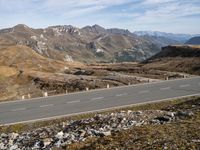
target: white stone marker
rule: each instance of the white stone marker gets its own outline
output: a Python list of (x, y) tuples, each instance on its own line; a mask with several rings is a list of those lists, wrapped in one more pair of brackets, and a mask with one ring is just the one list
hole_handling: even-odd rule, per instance
[(44, 92), (44, 97), (48, 97), (48, 92)]

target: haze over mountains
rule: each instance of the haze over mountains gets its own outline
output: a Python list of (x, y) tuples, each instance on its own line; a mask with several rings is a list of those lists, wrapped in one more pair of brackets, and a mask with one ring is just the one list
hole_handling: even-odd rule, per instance
[(164, 37), (168, 39), (174, 40), (181, 43), (184, 43), (189, 39), (195, 36), (196, 36), (198, 35), (184, 34), (178, 34), (168, 33), (156, 31), (135, 31), (134, 33), (138, 35), (139, 36), (144, 36), (159, 37)]
[(186, 42), (186, 44), (193, 45), (200, 45), (200, 36), (195, 36), (197, 37), (193, 37)]
[(10, 46), (23, 45), (29, 47), (38, 53), (46, 57), (69, 62), (76, 61), (84, 62), (88, 63), (99, 62), (112, 62), (135, 61), (143, 61), (157, 53), (161, 50), (161, 47), (173, 44), (180, 44), (186, 42), (192, 35), (177, 35), (161, 33), (157, 33), (137, 32), (131, 33), (129, 30), (113, 28), (111, 29), (106, 29), (98, 25), (91, 26), (87, 26), (83, 28), (77, 28), (73, 26), (69, 25), (63, 25), (53, 26), (43, 29), (34, 29), (22, 24), (20, 24), (10, 28), (0, 30), (0, 48), (4, 48)]

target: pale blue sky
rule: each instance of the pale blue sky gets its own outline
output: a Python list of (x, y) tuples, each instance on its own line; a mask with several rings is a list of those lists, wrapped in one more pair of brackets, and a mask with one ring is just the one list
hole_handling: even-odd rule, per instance
[(12, 27), (17, 24), (25, 24), (31, 27), (37, 28), (50, 26), (51, 25), (72, 25), (78, 27), (82, 27), (87, 25), (91, 25), (98, 24), (107, 28), (115, 27), (129, 29), (130, 31), (147, 30), (162, 31), (166, 32), (181, 33), (200, 34), (200, 0), (0, 0), (0, 28)]

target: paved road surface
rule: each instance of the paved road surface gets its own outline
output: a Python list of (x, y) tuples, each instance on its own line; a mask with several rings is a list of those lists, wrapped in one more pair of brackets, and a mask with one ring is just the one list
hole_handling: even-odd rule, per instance
[(56, 117), (60, 116), (99, 110), (113, 107), (117, 107), (127, 105), (139, 103), (154, 101), (165, 99), (191, 95), (200, 94), (200, 77), (196, 77), (192, 78), (177, 80), (173, 80), (161, 82), (145, 84), (134, 86), (128, 86), (117, 88), (98, 90), (86, 92), (70, 94), (66, 95), (50, 97), (46, 98), (40, 98), (29, 100), (23, 101), (19, 101), (4, 103), (0, 103), (0, 124), (10, 124), (14, 123), (41, 119), (45, 118)]

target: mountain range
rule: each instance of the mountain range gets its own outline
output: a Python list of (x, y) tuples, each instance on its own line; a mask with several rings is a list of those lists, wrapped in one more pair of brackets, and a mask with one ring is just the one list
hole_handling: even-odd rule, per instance
[(199, 35), (184, 34), (179, 34), (169, 33), (157, 31), (135, 31), (134, 33), (139, 36), (143, 36), (158, 37), (156, 38), (161, 37), (163, 37), (167, 39), (173, 40), (180, 43), (184, 43), (189, 40), (189, 39), (193, 37), (197, 36)]
[(186, 44), (193, 45), (200, 45), (200, 36), (195, 36), (197, 37), (193, 37), (186, 42)]
[(141, 31), (132, 33), (128, 30), (115, 28), (107, 29), (98, 25), (88, 26), (82, 28), (78, 28), (70, 25), (62, 25), (52, 26), (42, 29), (34, 29), (22, 24), (20, 24), (11, 28), (1, 29), (0, 32), (0, 49), (5, 48), (11, 46), (16, 46), (20, 45), (29, 47), (30, 48), (42, 56), (57, 60), (69, 62), (79, 61), (84, 63), (107, 62), (141, 61), (146, 60), (160, 51), (162, 47), (169, 45), (180, 44), (185, 43), (193, 35), (179, 34), (175, 34), (159, 32), (149, 32)]

